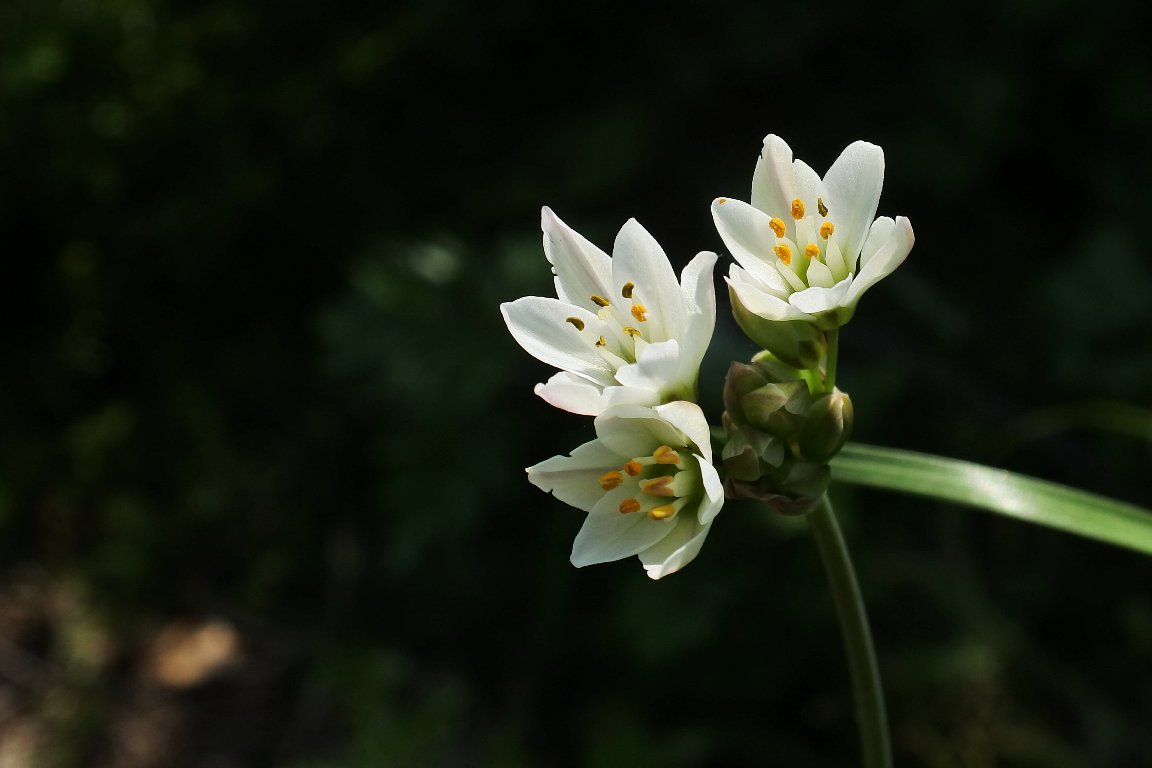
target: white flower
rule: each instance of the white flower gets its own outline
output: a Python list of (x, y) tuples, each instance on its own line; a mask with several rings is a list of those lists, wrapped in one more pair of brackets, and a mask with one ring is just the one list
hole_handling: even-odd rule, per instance
[(651, 408), (633, 405), (614, 406), (595, 419), (597, 439), (579, 447), (569, 456), (557, 456), (527, 469), (529, 481), (563, 501), (589, 513), (573, 544), (571, 562), (578, 567), (617, 560), (636, 554), (653, 580), (675, 572), (695, 558), (724, 499), (724, 490), (712, 462), (708, 423), (697, 404), (679, 401)]
[(681, 399), (694, 400), (699, 369), (715, 324), (715, 298), (711, 272), (717, 255), (702, 251), (685, 267), (680, 284), (660, 244), (632, 218), (621, 229), (615, 241), (612, 258), (562, 222), (548, 207), (542, 208), (544, 252), (554, 268), (557, 299), (528, 296), (500, 306), (503, 317), (514, 338), (528, 353), (562, 370), (534, 391), (552, 405), (578, 414), (597, 415), (613, 404), (638, 403), (650, 405)]
[(884, 160), (882, 148), (860, 140), (849, 145), (822, 178), (806, 164), (793, 158), (791, 148), (776, 135), (768, 135), (754, 173), (750, 204), (727, 198), (717, 198), (711, 206), (718, 232), (739, 265), (732, 265), (727, 281), (742, 304), (752, 313), (770, 321), (806, 321), (828, 331), (848, 321), (861, 294), (900, 265), (915, 241), (908, 218), (875, 217), (883, 182)]

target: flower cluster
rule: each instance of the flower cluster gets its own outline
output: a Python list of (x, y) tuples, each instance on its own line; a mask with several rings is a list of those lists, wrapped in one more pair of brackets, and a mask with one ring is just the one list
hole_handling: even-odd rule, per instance
[(862, 294), (902, 263), (915, 241), (907, 218), (875, 217), (883, 179), (882, 149), (860, 140), (848, 146), (823, 178), (798, 159), (782, 139), (769, 134), (754, 172), (750, 204), (721, 196), (711, 206), (718, 233), (735, 260), (726, 279), (736, 322), (765, 351), (750, 366), (733, 363), (725, 390), (723, 482), (713, 461), (709, 425), (695, 399), (700, 366), (715, 327), (714, 252), (699, 252), (677, 277), (662, 247), (638, 222), (629, 219), (617, 236), (610, 256), (571, 228), (546, 207), (542, 209), (543, 248), (555, 276), (556, 298), (528, 296), (500, 306), (512, 337), (530, 354), (560, 370), (534, 392), (554, 407), (593, 418), (597, 439), (527, 469), (531, 483), (589, 514), (574, 543), (571, 560), (578, 567), (638, 555), (650, 577), (659, 578), (682, 568), (696, 556), (726, 496), (759, 498), (782, 512), (804, 512), (822, 495), (829, 479), (827, 461), (840, 449), (851, 427), (851, 403), (843, 392), (822, 389), (829, 334), (850, 319)]

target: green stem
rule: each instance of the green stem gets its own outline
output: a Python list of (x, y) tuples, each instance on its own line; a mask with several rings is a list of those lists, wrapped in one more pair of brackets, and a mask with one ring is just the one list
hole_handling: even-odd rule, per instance
[[(881, 681), (864, 604), (849, 554), (829, 500), (826, 494), (815, 509), (808, 516), (834, 599), (853, 683), (857, 719), (863, 759), (861, 764), (866, 768), (889, 768), (892, 764), (886, 712)], [(832, 362), (829, 370), (834, 373), (835, 368)]]
[(824, 391), (830, 393), (834, 391), (836, 381), (838, 350), (839, 329), (837, 328), (826, 332), (826, 338), (827, 346), (825, 368)]

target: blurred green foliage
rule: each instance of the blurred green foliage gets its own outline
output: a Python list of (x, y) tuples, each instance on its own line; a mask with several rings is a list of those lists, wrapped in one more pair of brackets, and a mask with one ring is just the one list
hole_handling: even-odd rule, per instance
[[(682, 266), (697, 250), (721, 248), (707, 209), (713, 196), (745, 197), (761, 136), (775, 131), (818, 170), (856, 137), (884, 145), (889, 169), (881, 214), (910, 216), (920, 241), (904, 267), (869, 294), (842, 338), (841, 385), (853, 394), (859, 439), (989, 462), (1150, 506), (1148, 434), (1077, 413), (1143, 414), (1152, 404), (1152, 266), (1143, 229), (1152, 207), (1151, 51), (1140, 36), (1152, 12), (1137, 2), (789, 5), (743, 2), (714, 6), (425, 2), (364, 5), (160, 0), (13, 0), (0, 6), (0, 230), (5, 291), (0, 396), (0, 745), (35, 766), (555, 766), (848, 765), (856, 759), (850, 693), (832, 609), (805, 525), (735, 503), (725, 510), (698, 562), (677, 576), (651, 584), (634, 561), (575, 572), (565, 560), (581, 515), (528, 486), (521, 468), (590, 439), (588, 420), (552, 412), (530, 389), (549, 373), (512, 343), (497, 314), (498, 302), (552, 291), (536, 225), (544, 203), (601, 246), (635, 215)], [(934, 766), (1091, 766), (1152, 763), (1152, 564), (1137, 555), (953, 508), (861, 490), (836, 495), (870, 608), (888, 689), (898, 763)], [(243, 638), (241, 660), (205, 683), (175, 691), (154, 685), (143, 669), (157, 628), (184, 617), (223, 617)], [(721, 372), (755, 352), (723, 317), (702, 381), (705, 412), (718, 419)]]

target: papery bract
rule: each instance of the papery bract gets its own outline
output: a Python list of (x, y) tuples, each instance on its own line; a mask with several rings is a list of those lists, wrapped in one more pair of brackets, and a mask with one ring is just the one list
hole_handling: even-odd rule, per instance
[(535, 392), (551, 404), (574, 413), (597, 415), (616, 403), (653, 405), (679, 400), (694, 400), (700, 363), (710, 341), (715, 321), (715, 298), (711, 272), (717, 256), (709, 252), (698, 253), (685, 268), (679, 283), (662, 247), (638, 222), (631, 218), (619, 232), (610, 257), (559, 219), (547, 206), (541, 214), (545, 254), (554, 267), (557, 298), (527, 297), (500, 305), (505, 322), (516, 341), (535, 357), (562, 370), (546, 383), (536, 385)]
[(727, 280), (737, 301), (751, 314), (770, 321), (803, 321), (825, 331), (848, 322), (862, 293), (902, 264), (915, 240), (908, 218), (875, 217), (883, 182), (884, 160), (882, 148), (860, 140), (849, 145), (822, 178), (801, 160), (794, 160), (789, 146), (776, 135), (768, 135), (754, 173), (750, 204), (728, 198), (717, 198), (711, 206), (718, 232), (739, 265), (732, 265)]
[(679, 401), (653, 407), (630, 405), (613, 406), (595, 418), (596, 439), (579, 447), (569, 456), (556, 456), (527, 469), (529, 481), (567, 503), (589, 513), (574, 543), (570, 561), (579, 567), (637, 555), (653, 580), (675, 572), (696, 557), (724, 500), (724, 490), (712, 460), (708, 424), (700, 408), (694, 403)]

